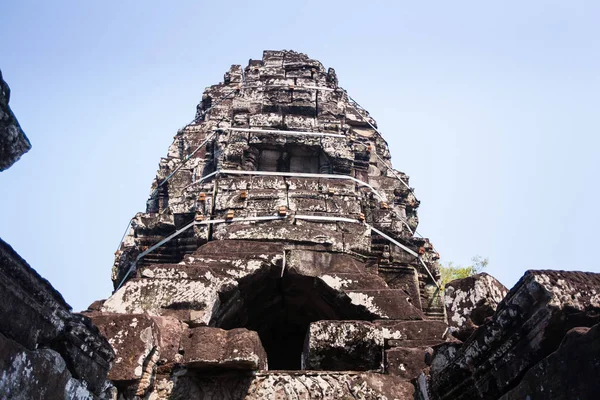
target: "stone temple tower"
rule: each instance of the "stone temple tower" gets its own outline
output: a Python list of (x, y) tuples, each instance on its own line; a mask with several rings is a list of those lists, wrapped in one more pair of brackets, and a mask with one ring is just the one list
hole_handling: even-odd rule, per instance
[(193, 121), (177, 132), (165, 158), (161, 159), (145, 211), (134, 216), (117, 253), (112, 276), (116, 292), (107, 300), (94, 305), (88, 312), (116, 350), (116, 362), (109, 376), (124, 398), (267, 398), (292, 392), (335, 398), (353, 394), (370, 398), (413, 389), (404, 383), (423, 361), (422, 346), (441, 341), (446, 325), (438, 284), (437, 254), (429, 241), (416, 235), (418, 202), (406, 174), (392, 168), (390, 151), (374, 120), (339, 86), (335, 71), (300, 53), (289, 51), (265, 51), (262, 60), (250, 60), (247, 66), (232, 65), (223, 82), (206, 88)]

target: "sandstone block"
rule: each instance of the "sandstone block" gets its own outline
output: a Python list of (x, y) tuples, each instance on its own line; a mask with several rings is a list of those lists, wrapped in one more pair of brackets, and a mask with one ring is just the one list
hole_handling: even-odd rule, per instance
[(467, 339), (477, 326), (482, 325), (485, 319), (493, 314), (501, 300), (506, 296), (507, 290), (502, 284), (493, 277), (485, 273), (481, 273), (465, 278), (452, 281), (446, 285), (444, 295), (444, 301), (446, 309), (450, 331), (454, 336), (463, 341)]
[(431, 392), (440, 399), (479, 399), (498, 398), (518, 384), (523, 374), (558, 348), (566, 333), (573, 327), (594, 325), (600, 322), (600, 274), (562, 271), (528, 271), (502, 301), (493, 316), (475, 331), (459, 349), (451, 352), (441, 352), (436, 348), (431, 366)]
[(406, 320), (418, 320), (424, 318), (423, 312), (411, 303), (411, 299), (404, 291), (395, 289), (363, 289), (359, 290), (349, 290), (345, 292), (351, 299), (354, 305), (364, 306), (367, 310), (383, 319)]
[(425, 356), (426, 352), (425, 347), (398, 347), (385, 350), (385, 370), (387, 374), (399, 376), (408, 379), (415, 379), (427, 366), (425, 362)]
[[(106, 388), (106, 376), (114, 355), (109, 344), (87, 317), (72, 314), (70, 307), (53, 287), (30, 267), (8, 244), (0, 240), (0, 335), (3, 339), (6, 353), (0, 355), (0, 373), (12, 381), (7, 383), (0, 374), (0, 391), (5, 384), (23, 396), (19, 398), (64, 398), (68, 386), (73, 390), (84, 386), (89, 396), (98, 395)], [(31, 381), (31, 389), (19, 388), (11, 385), (23, 385), (23, 379)], [(51, 389), (44, 390), (46, 383)]]
[(257, 333), (246, 329), (240, 328), (227, 331), (219, 328), (203, 327), (190, 329), (183, 336), (181, 342), (181, 348), (184, 354), (183, 361), (187, 368), (194, 369), (209, 369), (262, 370), (267, 369), (267, 357)]
[(373, 322), (381, 328), (385, 340), (397, 340), (401, 341), (420, 340), (432, 340), (440, 342), (444, 342), (444, 336), (447, 329), (447, 325), (444, 321), (421, 320), (407, 321), (385, 320), (378, 320)]
[(302, 357), (303, 369), (340, 371), (347, 370), (361, 371), (382, 369), (382, 361), (384, 340), (380, 329), (373, 324), (363, 321), (319, 321), (310, 324)]
[(514, 400), (527, 398), (533, 400), (551, 399), (556, 400), (567, 400), (574, 399), (589, 400), (596, 399), (600, 391), (600, 344), (600, 325), (596, 324), (591, 328), (582, 327), (574, 328), (568, 332), (557, 350), (531, 368), (521, 380), (518, 386), (502, 396), (499, 400)]
[(214, 277), (214, 279), (208, 280), (170, 279), (136, 278), (130, 280), (109, 298), (102, 307), (102, 312), (113, 313), (139, 314), (148, 313), (152, 315), (175, 316), (180, 319), (196, 325), (208, 324), (213, 313), (213, 309), (218, 305), (218, 291), (231, 285), (231, 280), (224, 277)]
[(151, 317), (141, 314), (104, 314), (95, 316), (93, 320), (103, 334), (109, 341), (115, 353), (115, 360), (108, 376), (112, 381), (125, 381), (141, 379), (144, 373), (145, 365), (151, 359), (152, 355), (160, 351), (159, 346), (158, 329)]

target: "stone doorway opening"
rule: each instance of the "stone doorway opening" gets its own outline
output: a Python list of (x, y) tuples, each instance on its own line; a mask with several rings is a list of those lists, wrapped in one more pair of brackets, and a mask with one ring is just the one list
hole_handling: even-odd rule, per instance
[(347, 295), (330, 287), (318, 278), (287, 271), (281, 277), (281, 267), (273, 267), (241, 279), (238, 288), (227, 294), (227, 299), (223, 302), (219, 315), (214, 321), (214, 325), (224, 329), (244, 328), (257, 331), (267, 354), (269, 370), (302, 370), (301, 362), (305, 339), (310, 323), (322, 320), (364, 320), (371, 321), (374, 317), (365, 308), (352, 304)]

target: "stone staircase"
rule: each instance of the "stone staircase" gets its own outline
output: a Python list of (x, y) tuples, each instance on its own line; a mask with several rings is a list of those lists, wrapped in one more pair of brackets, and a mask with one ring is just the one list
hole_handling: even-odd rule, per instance
[(377, 234), (373, 233), (372, 232), (371, 239), (371, 256), (380, 259), (383, 257), (384, 249), (386, 245), (390, 245), (389, 241), (383, 237)]
[(417, 376), (421, 371), (427, 367), (425, 360), (427, 353), (431, 354), (431, 347), (444, 342), (447, 326), (445, 322), (441, 321), (424, 320), (418, 321), (393, 321), (381, 320), (374, 323), (383, 329), (385, 354), (384, 355), (384, 365), (385, 373), (392, 375), (396, 375), (407, 379), (411, 379)]
[[(196, 251), (203, 242), (203, 240), (195, 236), (193, 228), (181, 233), (181, 234), (145, 256), (140, 261), (139, 265), (146, 266), (156, 264), (178, 263), (187, 255), (191, 254)], [(164, 239), (164, 236), (154, 235), (146, 235), (137, 239), (139, 245), (148, 248)]]

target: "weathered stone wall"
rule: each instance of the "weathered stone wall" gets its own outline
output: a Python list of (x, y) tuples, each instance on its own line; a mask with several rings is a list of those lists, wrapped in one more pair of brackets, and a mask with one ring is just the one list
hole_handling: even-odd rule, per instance
[(376, 128), (376, 122), (339, 87), (334, 70), (293, 51), (265, 51), (262, 60), (251, 60), (245, 68), (234, 64), (221, 82), (206, 89), (193, 122), (179, 130), (159, 168), (145, 212), (135, 216), (114, 261), (113, 280), (117, 289), (109, 299), (93, 306), (87, 313), (110, 340), (117, 357), (110, 378), (125, 399), (138, 397), (165, 398), (221, 398), (269, 398), (274, 396), (340, 398), (355, 396), (359, 398), (413, 398), (413, 387), (408, 381), (417, 376), (432, 345), (445, 341), (444, 309), (438, 288), (437, 254), (427, 239), (415, 237), (418, 202), (405, 174), (392, 169), (387, 144)]
[(10, 94), (10, 89), (7, 83), (3, 80), (1, 70), (0, 73), (0, 171), (7, 169), (13, 164), (25, 153), (31, 148), (31, 144), (25, 135), (12, 111), (9, 106)]
[[(597, 392), (586, 390), (598, 386), (597, 373), (600, 357), (599, 347), (591, 342), (597, 335), (597, 327), (589, 329), (600, 322), (600, 274), (580, 272), (552, 271), (528, 271), (500, 303), (494, 314), (473, 332), (464, 343), (447, 343), (436, 347), (430, 367), (429, 390), (433, 399), (467, 399), (568, 398), (591, 399), (597, 397)], [(581, 362), (588, 362), (586, 369), (576, 365)], [(576, 374), (577, 369), (583, 370), (580, 374)]]
[[(595, 399), (599, 390), (600, 274), (557, 271), (528, 271), (510, 292), (490, 275), (480, 274), (447, 284), (445, 304), (437, 288), (436, 253), (428, 240), (415, 237), (418, 203), (405, 174), (391, 169), (389, 151), (372, 118), (339, 87), (334, 70), (292, 51), (266, 51), (260, 61), (250, 60), (248, 67), (232, 66), (221, 84), (208, 87), (193, 122), (179, 131), (160, 165), (146, 211), (136, 215), (116, 257), (113, 276), (117, 289), (109, 299), (95, 302), (83, 315), (73, 315), (61, 296), (0, 239), (0, 398), (147, 400), (309, 398), (334, 399)], [(1, 80), (3, 97), (0, 117), (10, 122), (11, 145), (0, 148), (8, 166), (29, 145), (8, 108), (8, 90)]]
[(445, 285), (444, 300), (447, 314), (450, 333), (457, 338), (463, 341), (467, 339), (479, 325), (494, 313), (498, 305), (507, 294), (507, 289), (498, 280), (486, 273), (480, 273), (469, 277), (452, 281)]
[[(357, 106), (337, 83), (335, 72), (303, 54), (289, 51), (265, 51), (262, 60), (251, 60), (246, 68), (234, 64), (226, 74), (224, 82), (207, 88), (199, 105), (195, 120), (177, 133), (166, 157), (161, 160), (146, 211), (135, 216), (130, 230), (116, 258), (113, 279), (117, 285), (123, 280), (137, 255), (196, 219), (204, 221), (144, 256), (140, 264), (176, 263), (210, 240), (267, 240), (284, 242), (290, 248), (303, 244), (323, 245), (327, 251), (357, 255), (380, 266), (384, 280), (402, 282), (402, 289), (411, 291), (411, 297), (428, 315), (444, 319), (444, 311), (435, 283), (439, 276), (436, 264), (438, 256), (428, 240), (413, 236), (418, 223), (416, 211), (419, 204), (408, 184), (408, 176), (392, 169), (387, 144), (375, 128), (377, 124), (366, 111)], [(376, 227), (414, 252), (410, 254), (373, 231), (370, 226)], [(283, 218), (272, 221), (255, 219), (278, 216)], [(424, 262), (420, 262), (413, 254), (418, 254)], [(307, 215), (314, 220), (302, 220)]]
[(501, 397), (500, 400), (511, 400), (526, 399), (537, 400), (547, 399), (560, 400), (579, 399), (583, 400), (596, 398), (600, 392), (600, 335), (600, 323), (590, 328), (584, 327), (574, 328), (567, 332), (558, 349), (529, 369), (516, 387)]
[(113, 352), (108, 342), (87, 317), (72, 314), (69, 306), (50, 284), (36, 273), (8, 244), (0, 240), (0, 399), (85, 399), (110, 398), (112, 385), (106, 379), (113, 357)]

